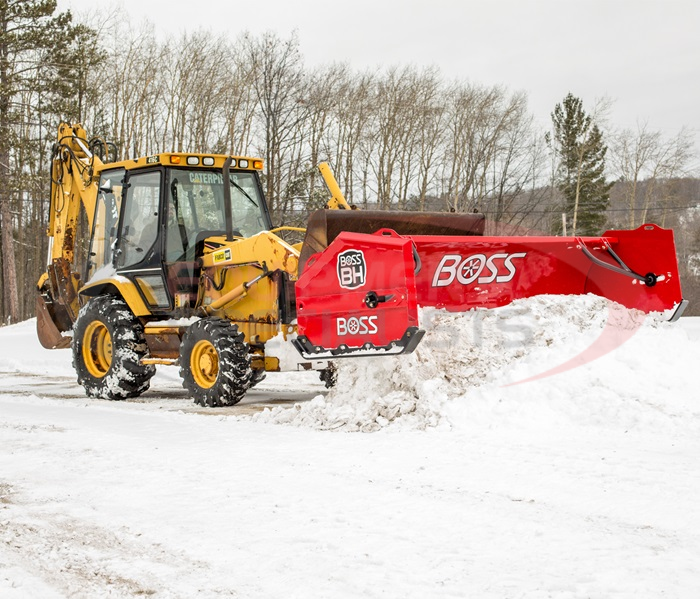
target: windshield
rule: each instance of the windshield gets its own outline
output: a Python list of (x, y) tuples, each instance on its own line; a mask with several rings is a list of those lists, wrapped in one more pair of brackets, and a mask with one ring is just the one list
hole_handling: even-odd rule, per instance
[[(209, 236), (225, 234), (225, 218), (223, 184), (223, 175), (219, 172), (199, 170), (171, 169), (168, 193), (168, 204), (166, 242), (166, 261), (194, 260), (194, 251), (196, 243)], [(233, 232), (234, 236), (249, 237), (268, 228), (262, 200), (254, 173), (246, 172), (230, 172), (230, 180)]]

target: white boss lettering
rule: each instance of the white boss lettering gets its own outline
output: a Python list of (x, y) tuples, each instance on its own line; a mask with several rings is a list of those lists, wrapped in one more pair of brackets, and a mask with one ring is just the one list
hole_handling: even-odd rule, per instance
[(482, 254), (477, 254), (467, 258), (462, 262), (457, 270), (457, 279), (461, 284), (466, 285), (471, 283), (478, 278), (486, 262), (486, 257)]
[(497, 279), (498, 273), (498, 267), (495, 263), (495, 260), (500, 259), (504, 259), (508, 258), (508, 254), (494, 254), (487, 259), (486, 266), (489, 270), (491, 274), (488, 276), (479, 278), (478, 281), (479, 284), (483, 284), (490, 283)]
[(339, 259), (341, 266), (347, 266), (358, 265), (362, 263), (362, 261), (359, 255), (340, 255)]
[(516, 258), (523, 258), (526, 256), (526, 252), (522, 252), (520, 253), (515, 253), (508, 256), (504, 262), (504, 265), (508, 271), (508, 275), (499, 276), (496, 280), (498, 282), (507, 282), (511, 280), (515, 274), (516, 270), (515, 266), (512, 264), (512, 260)]
[(364, 276), (363, 272), (355, 269), (349, 268), (341, 268), (339, 272), (341, 287), (353, 287), (361, 285), (364, 281)]
[(378, 333), (377, 316), (363, 316), (359, 317), (352, 317), (348, 318), (338, 317), (336, 320), (338, 336), (353, 335), (372, 335)]
[[(440, 261), (433, 277), (432, 287), (441, 287), (450, 285), (456, 279), (461, 285), (468, 285), (475, 281), (479, 284), (504, 283), (512, 280), (516, 272), (516, 267), (513, 263), (514, 259), (526, 257), (526, 251), (512, 254), (502, 253), (493, 254), (487, 258), (484, 254), (474, 254), (463, 259), (461, 255), (445, 255)], [(501, 272), (503, 268), (508, 272), (506, 274)]]
[(439, 287), (446, 286), (452, 283), (456, 275), (456, 268), (461, 260), (461, 256), (457, 255), (446, 255), (441, 260), (435, 273), (432, 284), (433, 287)]

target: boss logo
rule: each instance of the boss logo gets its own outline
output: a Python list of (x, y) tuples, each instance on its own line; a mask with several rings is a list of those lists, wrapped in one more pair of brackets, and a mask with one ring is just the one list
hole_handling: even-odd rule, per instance
[(488, 257), (483, 254), (477, 254), (464, 258), (460, 255), (447, 255), (442, 258), (435, 272), (432, 283), (432, 287), (441, 287), (449, 285), (456, 279), (461, 285), (467, 285), (476, 281), (478, 284), (503, 283), (511, 281), (516, 273), (516, 267), (513, 263), (513, 260), (526, 257), (526, 252), (509, 254), (505, 253), (494, 254)]
[(355, 289), (364, 285), (366, 281), (366, 272), (367, 272), (365, 259), (361, 250), (345, 250), (338, 255), (337, 260), (337, 274), (340, 286), (347, 289)]
[(340, 317), (336, 319), (337, 331), (337, 336), (354, 335), (370, 335), (378, 333), (377, 316), (362, 316), (360, 317), (354, 317), (346, 318)]

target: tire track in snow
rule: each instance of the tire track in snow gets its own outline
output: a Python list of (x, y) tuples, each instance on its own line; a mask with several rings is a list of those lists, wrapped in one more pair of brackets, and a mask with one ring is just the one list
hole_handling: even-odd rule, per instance
[[(136, 405), (156, 409), (163, 409), (218, 416), (253, 414), (269, 408), (307, 402), (326, 391), (319, 382), (309, 385), (308, 381), (303, 381), (297, 390), (275, 387), (275, 380), (268, 384), (267, 380), (249, 392), (238, 405), (219, 408), (209, 408), (198, 406), (178, 382), (174, 381), (151, 388), (141, 396), (117, 401), (104, 400), (86, 397), (83, 390), (72, 377), (47, 376), (29, 373), (13, 372), (0, 372), (0, 395), (4, 394), (21, 397), (36, 397), (61, 400), (77, 400), (84, 404), (105, 405), (126, 409), (132, 408)], [(280, 373), (278, 377), (284, 377), (286, 373)]]
[(61, 593), (77, 599), (149, 597), (168, 599), (182, 596), (228, 598), (239, 596), (234, 590), (216, 587), (216, 576), (207, 563), (189, 558), (183, 551), (173, 551), (159, 543), (151, 543), (140, 535), (124, 527), (112, 530), (73, 517), (60, 514), (48, 514), (42, 507), (39, 517), (34, 516), (33, 506), (21, 503), (21, 492), (4, 481), (0, 486), (0, 495), (5, 496), (3, 489), (13, 489), (7, 500), (0, 499), (0, 555), (5, 554), (5, 561), (9, 561)]

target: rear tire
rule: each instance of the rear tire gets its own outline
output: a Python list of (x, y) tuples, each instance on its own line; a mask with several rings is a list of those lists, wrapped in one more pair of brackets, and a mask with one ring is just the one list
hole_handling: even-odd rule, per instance
[(221, 318), (204, 318), (190, 325), (183, 338), (180, 350), (180, 374), (183, 380), (183, 385), (191, 394), (197, 404), (210, 407), (217, 407), (235, 405), (243, 398), (253, 383), (253, 374), (249, 352), (249, 347), (235, 324)]
[(99, 296), (89, 300), (81, 309), (74, 325), (72, 347), (74, 367), (78, 376), (78, 383), (83, 386), (88, 396), (111, 400), (119, 400), (139, 396), (149, 388), (150, 380), (155, 373), (155, 366), (141, 364), (141, 359), (149, 354), (142, 325), (122, 299), (112, 296)]

